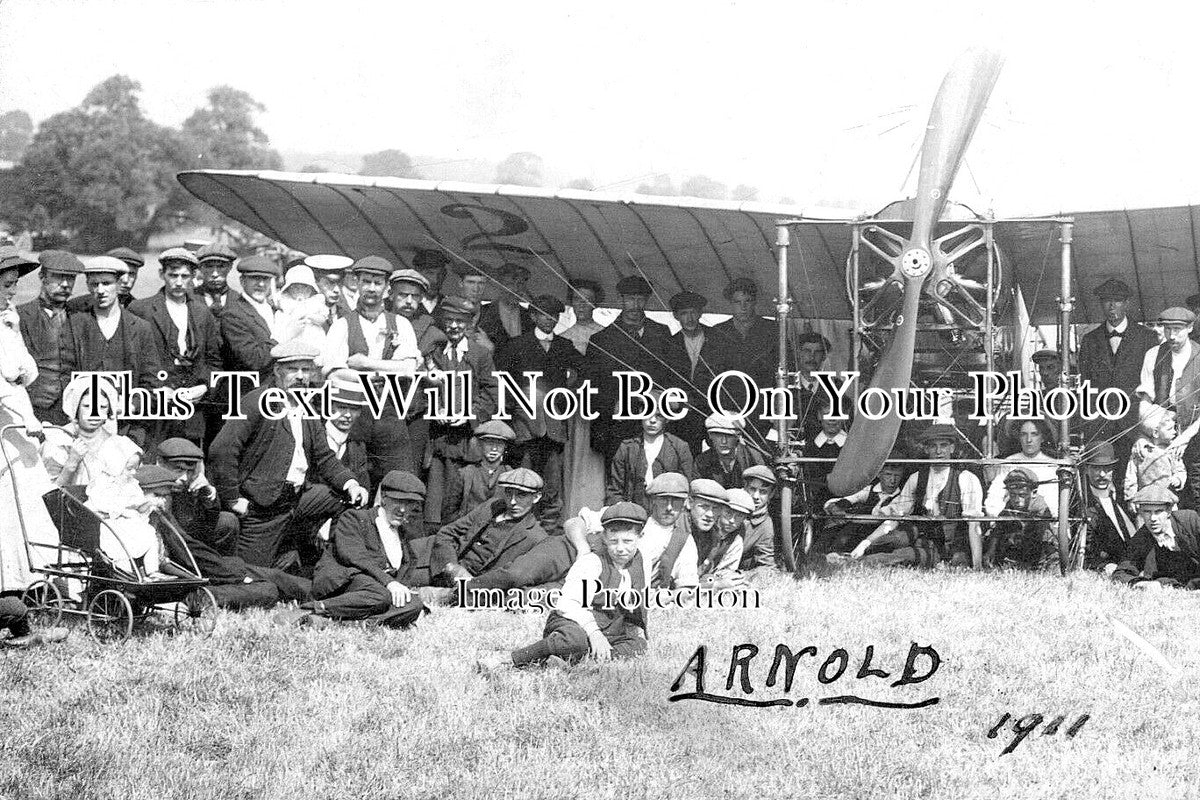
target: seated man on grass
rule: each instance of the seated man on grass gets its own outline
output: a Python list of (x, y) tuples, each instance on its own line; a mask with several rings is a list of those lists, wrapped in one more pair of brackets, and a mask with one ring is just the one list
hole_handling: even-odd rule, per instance
[(602, 553), (586, 552), (577, 560), (568, 573), (558, 607), (550, 613), (541, 640), (506, 655), (490, 655), (479, 660), (478, 669), (486, 675), (510, 666), (521, 667), (578, 663), (589, 656), (599, 661), (636, 656), (646, 651), (647, 608), (638, 595), (648, 586), (645, 560), (638, 547), (647, 514), (639, 505), (621, 501), (603, 511), (604, 547)]
[(420, 596), (410, 588), (410, 574), (416, 567), (416, 560), (400, 532), (401, 528), (416, 521), (422, 512), (426, 491), (424, 484), (412, 474), (393, 469), (381, 480), (378, 506), (343, 512), (334, 527), (331, 546), (324, 551), (315, 571), (313, 581), (313, 602), (304, 605), (313, 614), (300, 620), (301, 624), (324, 626), (330, 620), (363, 621), (387, 627), (402, 628), (414, 623), (425, 609)]
[(1111, 573), (1113, 580), (1140, 589), (1156, 590), (1167, 586), (1193, 589), (1200, 588), (1200, 516), (1194, 511), (1177, 509), (1178, 496), (1164, 487), (1156, 484), (1137, 491), (1132, 501), (1137, 510), (1140, 526), (1126, 547), (1123, 558)]

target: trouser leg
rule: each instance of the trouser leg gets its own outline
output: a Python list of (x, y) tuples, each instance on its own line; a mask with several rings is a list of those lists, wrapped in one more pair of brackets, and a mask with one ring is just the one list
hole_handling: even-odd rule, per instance
[(291, 539), (300, 557), (301, 564), (306, 567), (314, 567), (324, 548), (324, 543), (319, 540), (318, 530), (326, 520), (334, 520), (344, 509), (342, 502), (326, 484), (309, 484), (302, 492), (297, 503), (291, 526)]
[(279, 554), (279, 547), (288, 531), (295, 507), (290, 504), (277, 504), (270, 508), (252, 506), (249, 512), (241, 521), (235, 552), (237, 556), (249, 564), (264, 566), (273, 566)]
[(386, 612), (391, 606), (391, 597), (386, 588), (370, 577), (361, 573), (354, 575), (338, 594), (325, 598), (321, 602), (324, 613), (332, 618), (342, 620), (362, 620), (372, 616)]

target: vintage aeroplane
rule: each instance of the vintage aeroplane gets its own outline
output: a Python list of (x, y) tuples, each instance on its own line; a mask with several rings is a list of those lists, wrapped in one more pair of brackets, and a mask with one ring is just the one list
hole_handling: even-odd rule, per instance
[[(299, 251), (360, 256), (379, 254), (407, 267), (419, 251), (442, 249), (462, 258), (520, 262), (531, 270), (530, 290), (564, 295), (568, 280), (585, 277), (601, 282), (609, 294), (620, 278), (640, 273), (654, 286), (661, 301), (683, 288), (717, 299), (731, 278), (748, 275), (762, 287), (777, 287), (775, 310), (780, 329), (779, 386), (788, 385), (788, 320), (846, 320), (851, 329), (853, 366), (873, 352), (873, 387), (907, 387), (912, 382), (952, 381), (967, 369), (1007, 368), (1013, 364), (1013, 339), (1025, 326), (1055, 324), (1062, 331), (1103, 317), (1091, 290), (1114, 276), (1136, 287), (1130, 315), (1147, 319), (1196, 290), (1200, 269), (1193, 207), (1063, 213), (1008, 219), (982, 215), (948, 201), (954, 180), (1002, 65), (996, 52), (976, 50), (964, 54), (948, 73), (935, 100), (923, 144), (916, 196), (857, 219), (811, 219), (798, 207), (575, 191), (325, 174), (222, 171), (185, 171), (178, 179), (193, 194), (234, 219)], [(894, 416), (857, 422), (827, 481), (830, 492), (845, 495), (872, 480), (895, 444), (901, 421)], [(1063, 444), (1059, 520), (1060, 557), (1065, 570), (1069, 560), (1071, 495), (1077, 486), (1076, 458)], [(1058, 335), (1066, 384), (1071, 335)], [(778, 423), (780, 456), (789, 455), (788, 422)], [(791, 537), (790, 498), (783, 498), (785, 546)], [(1062, 422), (1059, 441), (1068, 442), (1068, 422)], [(996, 455), (986, 444), (978, 455), (985, 460)]]

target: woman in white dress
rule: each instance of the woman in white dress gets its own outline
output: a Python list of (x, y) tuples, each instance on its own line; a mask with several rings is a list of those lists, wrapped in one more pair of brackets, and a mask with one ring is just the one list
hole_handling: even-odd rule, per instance
[(988, 489), (984, 504), (984, 512), (993, 517), (1003, 510), (1006, 500), (1005, 478), (1012, 469), (1020, 467), (1032, 473), (1038, 481), (1037, 492), (1045, 501), (1053, 517), (1058, 518), (1058, 466), (1054, 459), (1045, 453), (1043, 447), (1054, 447), (1053, 434), (1044, 420), (1022, 421), (1014, 427), (1018, 450), (1004, 458), (1009, 461), (1031, 463), (1014, 463), (1010, 465), (999, 465)]
[[(599, 509), (603, 504), (606, 479), (603, 457), (591, 448), (590, 422), (577, 416), (570, 423), (564, 461), (566, 466), (564, 501), (564, 520), (576, 516), (581, 508)], [(577, 322), (560, 334), (572, 342), (579, 352), (586, 355), (591, 336), (604, 327), (594, 319), (595, 305), (603, 300), (602, 288), (592, 281), (580, 280), (572, 284), (570, 301)]]
[[(29, 555), (25, 541), (53, 545), (58, 543), (58, 533), (41, 498), (54, 488), (40, 459), (37, 440), (43, 436), (41, 423), (34, 415), (26, 388), (37, 376), (36, 364), (25, 347), (13, 302), (18, 279), (37, 268), (37, 262), (19, 255), (14, 247), (0, 248), (0, 428), (3, 432), (0, 436), (0, 515), (0, 593), (22, 591), (37, 578), (30, 570)], [(32, 556), (42, 563), (38, 556), (46, 554), (34, 549)]]

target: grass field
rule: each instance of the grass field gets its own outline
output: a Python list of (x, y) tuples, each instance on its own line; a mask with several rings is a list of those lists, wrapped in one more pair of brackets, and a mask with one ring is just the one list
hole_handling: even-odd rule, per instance
[[(541, 632), (541, 615), (438, 609), (414, 631), (292, 629), (279, 624), (280, 611), (223, 615), (211, 640), (152, 633), (118, 645), (99, 646), (77, 628), (66, 644), (27, 653), (0, 652), (0, 798), (35, 798), (680, 797), (1196, 797), (1200, 696), (1195, 688), (1200, 656), (1200, 597), (1176, 591), (1141, 594), (1084, 574), (1068, 580), (1038, 575), (852, 571), (824, 580), (797, 583), (783, 576), (760, 583), (762, 608), (751, 611), (668, 610), (651, 616), (651, 652), (636, 662), (562, 670), (507, 672), (485, 679), (472, 670), (480, 653), (529, 643)], [(764, 652), (750, 665), (755, 699), (811, 697), (805, 708), (743, 708), (696, 702), (667, 703), (670, 685), (699, 644), (708, 645), (707, 691), (726, 695), (730, 647), (755, 642)], [(874, 666), (899, 674), (911, 641), (937, 648), (943, 663), (925, 683), (892, 689), (889, 681), (853, 679), (866, 645), (875, 645)], [(1038, 728), (1010, 755), (1000, 756), (1012, 730), (990, 740), (986, 734), (1003, 713), (1068, 715), (1062, 731), (1047, 737)], [(763, 685), (775, 643), (817, 647), (819, 660), (804, 659), (789, 694)], [(897, 702), (940, 696), (939, 704), (916, 711), (817, 705), (817, 698), (850, 693)], [(1093, 609), (1115, 616), (1137, 630), (1185, 673), (1176, 683)], [(836, 646), (850, 651), (850, 671), (828, 687), (817, 682), (817, 667)], [(1065, 737), (1065, 727), (1085, 712), (1092, 717), (1074, 738)]]

